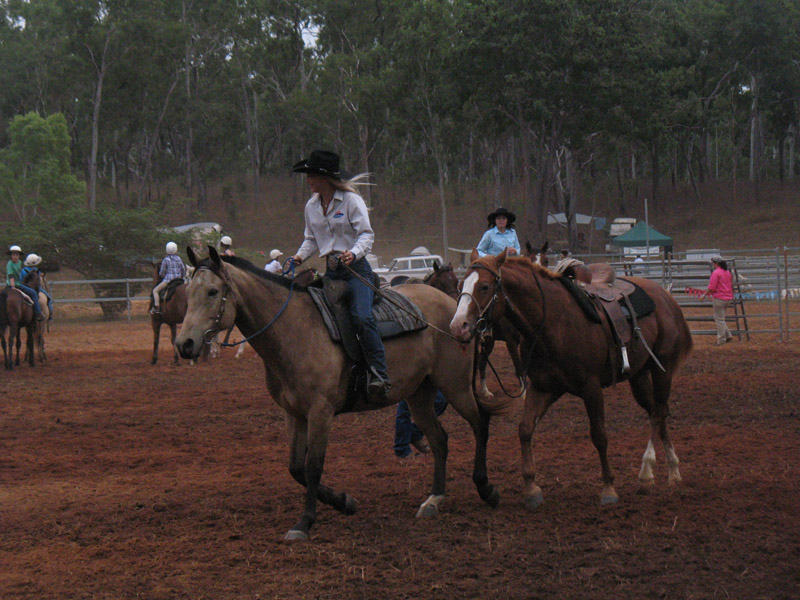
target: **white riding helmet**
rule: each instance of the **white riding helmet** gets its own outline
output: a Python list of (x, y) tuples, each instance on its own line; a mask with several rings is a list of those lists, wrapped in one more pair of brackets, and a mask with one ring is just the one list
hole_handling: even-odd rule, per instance
[(33, 267), (37, 266), (42, 262), (42, 258), (37, 255), (32, 253), (27, 256), (24, 262), (24, 266), (29, 267)]
[(282, 256), (283, 256), (283, 254), (280, 250), (276, 249), (274, 249), (270, 252), (270, 256), (269, 254), (271, 260), (275, 260)]
[(232, 241), (231, 237), (226, 235), (227, 236), (222, 236), (220, 240), (220, 243), (227, 246), (232, 246)]
[(9, 249), (9, 254), (13, 252), (19, 252), (21, 255), (22, 251), (19, 245), (11, 245)]
[(177, 254), (178, 250), (177, 244), (173, 242), (168, 242), (166, 245), (166, 253), (172, 255)]

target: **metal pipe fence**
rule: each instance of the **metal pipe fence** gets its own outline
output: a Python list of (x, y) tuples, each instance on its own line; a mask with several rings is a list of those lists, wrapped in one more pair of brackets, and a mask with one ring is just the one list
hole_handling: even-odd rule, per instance
[[(58, 280), (48, 281), (53, 303), (64, 304), (96, 303), (100, 304), (110, 302), (126, 302), (128, 320), (131, 320), (131, 302), (136, 301), (149, 301), (149, 296), (141, 296), (131, 295), (131, 284), (137, 285), (144, 283), (152, 283), (152, 278), (137, 278), (133, 279), (105, 279), (83, 280)], [(86, 286), (91, 286), (91, 294), (95, 291), (93, 286), (111, 286), (125, 284), (125, 295), (108, 296), (84, 295), (80, 294), (80, 290)], [(56, 291), (63, 286), (75, 286), (72, 290), (65, 291), (63, 295)], [(73, 296), (67, 297), (71, 291)]]

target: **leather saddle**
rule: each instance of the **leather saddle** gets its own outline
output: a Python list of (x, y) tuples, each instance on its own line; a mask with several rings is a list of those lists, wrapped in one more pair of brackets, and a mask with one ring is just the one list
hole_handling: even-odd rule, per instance
[(630, 371), (627, 348), (633, 340), (635, 330), (638, 328), (637, 319), (652, 313), (655, 309), (654, 302), (641, 287), (626, 279), (616, 277), (612, 268), (606, 264), (607, 269), (592, 269), (592, 283), (575, 282), (576, 287), (592, 300), (593, 306), (605, 313), (609, 327), (608, 335), (610, 358), (612, 369), (612, 383), (616, 382), (619, 375), (625, 378)]
[(29, 295), (20, 289), (15, 287), (9, 287), (8, 289), (12, 290), (17, 293), (22, 297), (24, 303), (32, 307), (34, 306), (34, 302)]

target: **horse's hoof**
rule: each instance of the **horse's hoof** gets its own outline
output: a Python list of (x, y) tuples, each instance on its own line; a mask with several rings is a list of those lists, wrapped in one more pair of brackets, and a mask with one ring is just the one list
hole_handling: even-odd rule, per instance
[(348, 516), (354, 515), (357, 511), (358, 507), (358, 501), (349, 495), (346, 494), (345, 505), (343, 513)]
[(541, 491), (539, 491), (525, 498), (525, 505), (528, 510), (533, 512), (540, 506), (543, 504), (543, 495)]
[(500, 498), (500, 494), (498, 490), (494, 485), (490, 485), (491, 490), (487, 496), (482, 499), (492, 508), (496, 508), (499, 504)]
[(641, 487), (645, 487), (647, 488), (654, 487), (655, 485), (655, 477), (645, 479), (639, 478), (639, 482)]
[(434, 504), (426, 504), (421, 506), (416, 515), (416, 518), (431, 518), (438, 517), (439, 513), (438, 506)]
[(618, 501), (618, 497), (615, 493), (615, 495), (603, 495), (601, 498), (601, 505), (605, 506), (606, 505), (616, 504)]
[(309, 535), (305, 532), (299, 530), (291, 529), (285, 534), (284, 539), (288, 541), (301, 541), (310, 539)]
[(157, 363), (157, 359), (153, 358), (155, 359), (152, 359), (150, 364), (153, 365), (155, 365)]

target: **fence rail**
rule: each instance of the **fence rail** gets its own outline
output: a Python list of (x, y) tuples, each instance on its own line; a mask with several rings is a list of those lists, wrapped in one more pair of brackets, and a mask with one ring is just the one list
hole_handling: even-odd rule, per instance
[[(150, 296), (131, 296), (131, 284), (152, 283), (152, 278), (135, 278), (133, 279), (103, 279), (81, 280), (58, 280), (48, 281), (51, 293), (53, 299), (53, 303), (64, 304), (95, 303), (101, 304), (107, 302), (126, 302), (128, 320), (131, 320), (131, 303), (134, 301), (148, 301)], [(59, 287), (72, 285), (78, 287), (100, 285), (117, 285), (119, 284), (125, 284), (125, 295), (121, 296), (99, 297), (95, 296), (91, 297), (60, 297), (57, 291)]]

